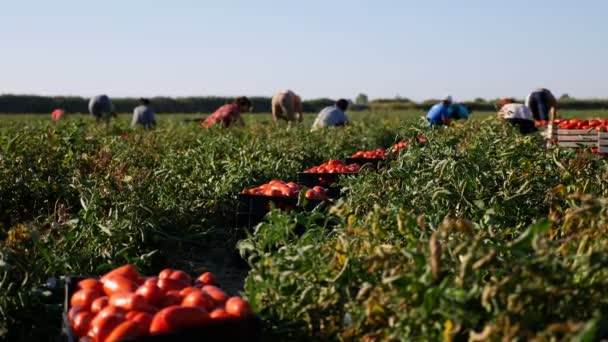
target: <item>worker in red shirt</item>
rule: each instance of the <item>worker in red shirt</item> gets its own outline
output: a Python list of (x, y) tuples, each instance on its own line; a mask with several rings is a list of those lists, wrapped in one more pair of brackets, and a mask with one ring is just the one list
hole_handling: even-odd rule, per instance
[(229, 104), (223, 105), (201, 122), (200, 126), (206, 128), (212, 127), (217, 124), (223, 127), (231, 127), (234, 123), (244, 127), (244, 121), (241, 113), (249, 112), (252, 107), (252, 103), (248, 97), (237, 97), (233, 103)]

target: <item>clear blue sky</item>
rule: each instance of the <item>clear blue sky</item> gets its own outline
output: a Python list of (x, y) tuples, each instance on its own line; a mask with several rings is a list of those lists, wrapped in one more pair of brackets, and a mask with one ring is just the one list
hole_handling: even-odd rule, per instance
[(608, 97), (608, 0), (557, 1), (539, 0), (484, 1), (480, 0), (400, 0), (350, 1), (190, 0), (155, 1), (125, 0), (90, 1), (62, 0), (14, 1), (4, 0), (0, 7), (0, 93), (91, 96), (103, 92), (111, 96), (268, 95), (281, 88), (291, 88), (305, 98), (330, 97), (355, 97), (360, 91), (372, 98), (401, 96), (418, 100), (452, 94), (456, 100), (505, 96), (523, 97), (536, 86), (549, 87), (557, 96), (566, 93), (578, 97)]

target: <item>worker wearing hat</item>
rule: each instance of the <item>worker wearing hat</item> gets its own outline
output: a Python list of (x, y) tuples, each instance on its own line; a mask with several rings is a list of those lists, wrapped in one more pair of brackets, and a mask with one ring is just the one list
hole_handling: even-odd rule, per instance
[(429, 122), (431, 127), (439, 126), (444, 125), (448, 125), (450, 120), (448, 110), (450, 106), (453, 102), (452, 96), (448, 95), (443, 100), (432, 107), (429, 111), (426, 117)]

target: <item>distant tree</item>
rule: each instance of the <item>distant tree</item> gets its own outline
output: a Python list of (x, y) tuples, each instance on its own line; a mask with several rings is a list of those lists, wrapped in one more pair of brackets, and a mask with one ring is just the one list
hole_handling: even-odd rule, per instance
[(486, 102), (485, 99), (481, 98), (477, 97), (479, 98), (475, 98), (474, 102), (478, 103), (482, 103)]
[(365, 94), (361, 93), (356, 97), (355, 102), (356, 105), (367, 106), (369, 101), (368, 98), (369, 97)]
[(572, 98), (568, 95), (570, 94), (565, 93), (558, 99), (563, 100), (569, 99)]

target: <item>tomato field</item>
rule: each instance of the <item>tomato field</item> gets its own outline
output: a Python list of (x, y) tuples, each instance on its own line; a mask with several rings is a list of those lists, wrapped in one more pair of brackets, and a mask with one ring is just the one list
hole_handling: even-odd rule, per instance
[[(263, 323), (263, 335), (270, 340), (473, 340), (570, 340), (591, 341), (608, 336), (608, 159), (584, 149), (548, 148), (540, 135), (523, 136), (491, 116), (432, 131), (414, 115), (364, 113), (356, 116), (349, 127), (310, 132), (310, 126), (276, 128), (266, 119), (250, 120), (245, 128), (200, 130), (199, 126), (165, 119), (154, 132), (132, 129), (120, 120), (108, 127), (97, 126), (88, 118), (73, 118), (55, 123), (45, 120), (5, 120), (0, 127), (0, 337), (9, 340), (56, 340), (60, 333), (63, 308), (62, 275), (99, 275), (124, 264), (135, 264), (142, 274), (156, 273), (168, 267), (183, 269), (192, 276), (211, 270), (224, 290), (244, 296)], [(343, 160), (360, 152), (380, 149), (390, 151), (392, 156), (377, 170), (363, 166), (356, 176), (341, 177), (342, 196), (311, 211), (274, 209), (251, 232), (237, 227), (235, 216), (239, 193), (276, 180), (294, 181), (297, 174), (335, 159)]]

